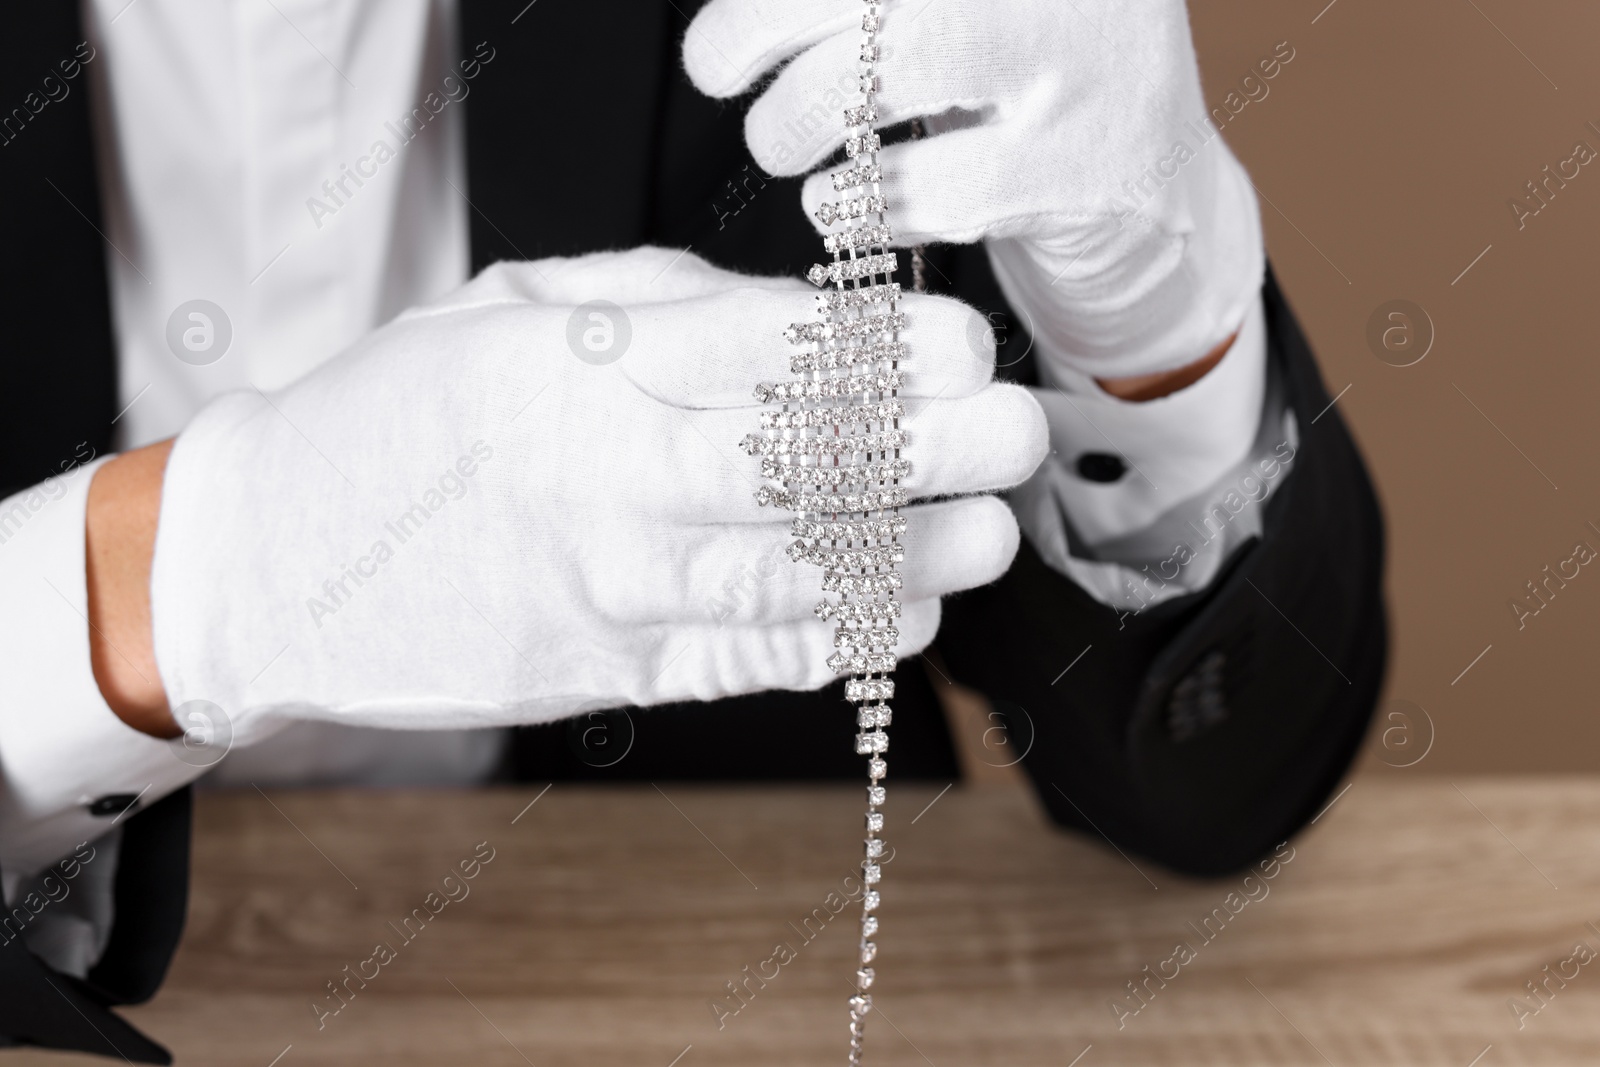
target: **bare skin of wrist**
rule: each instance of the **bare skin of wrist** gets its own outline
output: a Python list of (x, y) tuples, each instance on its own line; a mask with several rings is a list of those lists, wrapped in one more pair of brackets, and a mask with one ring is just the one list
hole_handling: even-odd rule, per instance
[[(110, 708), (132, 728), (163, 739), (180, 736), (157, 670), (153, 649), (149, 587), (164, 472), (173, 441), (168, 440), (115, 457), (97, 470), (89, 492), (86, 523), (86, 564), (92, 668), (97, 683)], [(1201, 359), (1175, 370), (1135, 377), (1096, 380), (1104, 391), (1121, 399), (1136, 402), (1164, 397), (1195, 383), (1219, 363), (1234, 342), (1232, 336)]]
[(1137, 402), (1159, 399), (1192, 385), (1212, 370), (1229, 351), (1237, 335), (1233, 334), (1205, 356), (1195, 362), (1173, 370), (1146, 375), (1112, 379), (1096, 379), (1098, 385), (1107, 393), (1122, 400)]
[(168, 440), (114, 457), (96, 471), (88, 495), (86, 523), (86, 569), (91, 659), (94, 677), (108, 706), (130, 727), (159, 738), (179, 737), (181, 731), (172, 716), (154, 658), (149, 587), (164, 472), (173, 441)]

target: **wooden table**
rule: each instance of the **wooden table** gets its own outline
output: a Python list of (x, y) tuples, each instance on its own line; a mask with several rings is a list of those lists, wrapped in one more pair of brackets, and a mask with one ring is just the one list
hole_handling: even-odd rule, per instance
[[(302, 1067), (310, 1064), (684, 1066), (841, 1064), (856, 909), (802, 926), (846, 882), (858, 855), (859, 789), (596, 788), (560, 786), (533, 791), (272, 793), (206, 794), (199, 803), (192, 910), (186, 938), (163, 992), (128, 1017), (173, 1047), (180, 1064)], [(1592, 1064), (1600, 1054), (1600, 959), (1584, 967), (1520, 1028), (1508, 1004), (1547, 964), (1560, 967), (1580, 940), (1599, 951), (1600, 781), (1370, 777), (1359, 778), (1300, 840), (1270, 881), (1191, 882), (1045, 825), (1030, 795), (1012, 788), (892, 789), (879, 992), (870, 1038), (873, 1067), (1151, 1064), (1416, 1065)], [(442, 878), (484, 841), (494, 857), (408, 943), (395, 928), (443, 885)], [(348, 965), (378, 974), (319, 1029), (314, 1007)], [(1174, 976), (1134, 1015), (1126, 987), (1147, 965)], [(749, 983), (742, 1007), (726, 990), (746, 969), (777, 977)], [(92, 1060), (28, 1053), (8, 1062), (59, 1066)], [(1187, 965), (1166, 964), (1179, 940), (1195, 951)], [(388, 963), (364, 964), (379, 941), (395, 950)], [(780, 942), (794, 950), (789, 962), (770, 963)]]

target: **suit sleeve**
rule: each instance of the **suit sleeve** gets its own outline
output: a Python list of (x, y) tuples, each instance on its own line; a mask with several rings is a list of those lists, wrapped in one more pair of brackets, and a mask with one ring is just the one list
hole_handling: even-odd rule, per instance
[[(146, 1001), (160, 985), (180, 938), (186, 909), (192, 790), (186, 787), (126, 819), (117, 829), (84, 846), (30, 882), (6, 881), (21, 888), (0, 924), (0, 1047), (29, 1046), (86, 1052), (134, 1063), (171, 1064), (171, 1054), (111, 1011), (111, 1006)], [(111, 894), (109, 910), (118, 917), (97, 960), (84, 973), (69, 973), (54, 966), (36, 948), (44, 948), (55, 910), (72, 901), (74, 892), (91, 892), (89, 871), (96, 863), (116, 865), (105, 882)], [(30, 888), (54, 882), (54, 890)]]
[(1025, 542), (1013, 567), (999, 582), (951, 600), (938, 645), (958, 678), (988, 695), (1026, 751), (1024, 765), (1052, 819), (1185, 873), (1221, 875), (1249, 864), (1313, 819), (1350, 765), (1372, 715), (1386, 664), (1387, 634), (1381, 587), (1384, 549), (1381, 513), (1362, 459), (1320, 379), (1312, 354), (1271, 274), (1262, 290), (1270, 360), (1297, 430), (1292, 469), (1263, 505), (1261, 532), (1233, 550), (1208, 587), (1135, 613), (1107, 606), (1050, 566)]

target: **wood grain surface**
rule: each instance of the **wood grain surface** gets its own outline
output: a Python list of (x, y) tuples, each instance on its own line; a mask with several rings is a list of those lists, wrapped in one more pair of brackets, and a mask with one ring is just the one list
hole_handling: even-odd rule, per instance
[[(847, 893), (858, 852), (858, 789), (599, 788), (560, 786), (548, 790), (205, 793), (199, 802), (191, 915), (186, 938), (162, 993), (127, 1016), (172, 1047), (181, 1063), (243, 1066), (464, 1064), (611, 1067), (842, 1064), (847, 986), (856, 936), (854, 907), (831, 917), (828, 893)], [(1600, 963), (1564, 966), (1574, 976), (1520, 1021), (1508, 1005), (1547, 964), (1561, 968), (1579, 941), (1600, 950), (1600, 821), (1600, 781), (1361, 777), (1342, 794), (1267, 878), (1188, 881), (1096, 841), (1051, 830), (1028, 793), (1005, 787), (891, 789), (887, 838), (897, 849), (885, 875), (878, 1004), (869, 1035), (872, 1067), (1150, 1064), (1415, 1065), (1593, 1064), (1600, 1047)], [(319, 1026), (314, 1008), (347, 965), (378, 974)], [(402, 920), (446, 889), (457, 896), (404, 941)], [(1126, 989), (1146, 965), (1174, 976), (1140, 1003)], [(470, 881), (442, 881), (475, 852), (494, 855)], [(8, 1063), (67, 1066), (79, 1058), (23, 1052)], [(736, 1001), (725, 984), (775, 970)], [(390, 962), (365, 964), (379, 942), (392, 947)], [(1193, 951), (1187, 964), (1167, 963), (1180, 941)], [(771, 964), (780, 943), (793, 958)]]

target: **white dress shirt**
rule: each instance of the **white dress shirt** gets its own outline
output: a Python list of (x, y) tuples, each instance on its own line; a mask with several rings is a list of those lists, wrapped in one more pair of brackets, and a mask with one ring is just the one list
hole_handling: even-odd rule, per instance
[[(207, 401), (226, 390), (278, 387), (302, 375), (408, 306), (437, 297), (466, 280), (469, 260), (462, 101), (472, 88), (457, 64), (451, 0), (87, 0), (86, 24), (101, 58), (91, 66), (121, 387), (120, 447), (136, 447), (172, 435)], [(82, 466), (0, 507), (0, 718), (0, 861), (11, 884), (108, 830), (113, 819), (87, 810), (94, 798), (125, 792), (151, 802), (204, 772), (183, 759), (181, 742), (161, 742), (125, 727), (101, 700), (90, 669), (83, 569), (85, 499), (93, 468)], [(1089, 382), (1062, 382), (1059, 397), (1046, 399), (1055, 456), (1016, 497), (1022, 527), (1046, 560), (1107, 603), (1124, 608), (1151, 552), (1138, 538), (1192, 511), (1254, 461), (1268, 426), (1282, 425), (1266, 387), (1265, 340), (1257, 306), (1225, 360), (1200, 383), (1164, 400), (1142, 405), (1115, 401)], [(232, 752), (210, 775), (237, 783), (479, 781), (496, 760), (502, 739), (496, 731), (426, 736), (298, 722), (254, 748)], [(1085, 451), (1123, 453), (1137, 473), (1110, 484), (1088, 483), (1074, 471)], [(1170, 588), (1202, 589), (1215, 565), (1180, 568)], [(3, 517), (20, 506), (23, 522), (12, 534)]]

